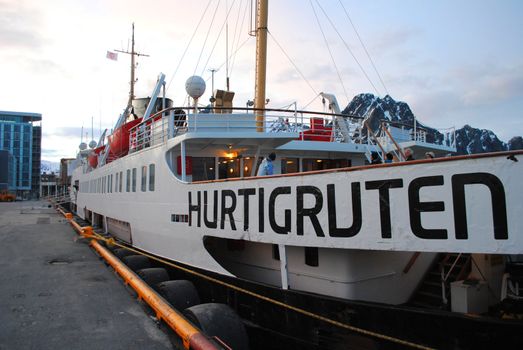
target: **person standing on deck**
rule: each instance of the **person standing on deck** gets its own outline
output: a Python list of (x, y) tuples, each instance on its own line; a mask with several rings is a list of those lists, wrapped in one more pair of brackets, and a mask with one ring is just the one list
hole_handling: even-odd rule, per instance
[(406, 150), (405, 148), (404, 154), (406, 159), (404, 160), (409, 161), (415, 160), (414, 155), (413, 157), (413, 152), (411, 148), (407, 148)]
[(276, 157), (275, 153), (270, 153), (262, 162), (260, 165), (257, 175), (260, 176), (273, 175), (274, 171), (273, 163), (272, 163), (276, 158)]
[(371, 155), (371, 164), (381, 164), (382, 162), (382, 161), (379, 156), (378, 152), (372, 152)]

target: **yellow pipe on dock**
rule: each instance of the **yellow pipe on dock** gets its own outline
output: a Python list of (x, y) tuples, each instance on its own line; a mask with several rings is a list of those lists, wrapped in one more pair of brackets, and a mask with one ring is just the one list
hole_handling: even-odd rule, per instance
[(157, 314), (157, 318), (166, 322), (181, 338), (186, 349), (217, 349), (217, 347), (212, 343), (196, 328), (166, 302), (148, 285), (131, 270), (121, 262), (115, 256), (93, 239), (90, 244), (113, 268), (124, 280), (128, 284), (137, 292), (139, 298), (145, 301)]
[[(213, 343), (199, 330), (195, 327), (165, 301), (148, 285), (131, 270), (110, 252), (94, 239), (89, 243), (112, 267), (124, 280), (126, 284), (130, 285), (137, 293), (139, 298), (147, 303), (156, 313), (157, 318), (164, 321), (170, 328), (178, 334), (182, 340), (185, 349), (204, 350), (218, 350), (219, 348)], [(60, 208), (57, 208), (60, 213), (64, 215), (78, 233), (85, 237), (93, 237), (93, 230), (91, 226), (81, 226), (74, 221), (71, 213), (67, 213)]]

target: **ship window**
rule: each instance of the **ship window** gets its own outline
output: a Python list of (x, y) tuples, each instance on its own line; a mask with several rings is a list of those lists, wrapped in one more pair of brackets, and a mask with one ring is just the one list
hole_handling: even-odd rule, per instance
[(218, 165), (219, 179), (234, 178), (240, 177), (240, 158), (236, 158), (220, 157), (219, 160), (219, 167)]
[(101, 193), (105, 193), (106, 181), (106, 177), (104, 177), (106, 176), (102, 177), (102, 189)]
[(136, 192), (136, 184), (137, 172), (136, 168), (133, 168), (132, 171), (132, 192)]
[(147, 166), (142, 166), (141, 171), (141, 191), (144, 192), (147, 190)]
[(247, 177), (251, 176), (254, 158), (249, 156), (247, 156), (243, 158), (243, 164), (242, 175), (243, 177)]
[(120, 174), (116, 173), (115, 178), (115, 192), (118, 192), (119, 180), (119, 175)]
[(316, 247), (305, 247), (305, 264), (307, 265), (316, 267), (319, 266), (318, 248)]
[(277, 244), (273, 244), (272, 247), (272, 256), (274, 260), (280, 260), (280, 257), (279, 248)]
[(347, 159), (303, 159), (303, 171), (305, 172), (310, 171), (330, 169), (349, 167), (351, 166), (351, 160)]
[(284, 174), (291, 173), (295, 173), (299, 172), (299, 158), (282, 158), (281, 161), (281, 173)]
[(113, 174), (111, 174), (110, 177), (110, 193), (113, 193)]
[(120, 181), (119, 188), (119, 192), (123, 192), (122, 191), (123, 184), (122, 186), (123, 180), (123, 173), (121, 170), (120, 175)]
[(126, 174), (127, 172), (126, 177), (126, 192), (130, 192), (130, 188), (131, 174), (130, 169), (127, 169)]
[(192, 157), (192, 181), (198, 181), (215, 180), (215, 157)]
[(155, 189), (155, 164), (150, 164), (149, 167), (149, 191), (154, 191)]

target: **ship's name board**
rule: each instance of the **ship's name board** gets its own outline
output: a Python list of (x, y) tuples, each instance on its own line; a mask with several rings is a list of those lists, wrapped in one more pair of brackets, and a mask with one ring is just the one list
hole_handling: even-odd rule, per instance
[[(496, 240), (507, 240), (509, 236), (507, 220), (507, 209), (505, 189), (501, 180), (493, 174), (484, 172), (472, 172), (446, 176), (440, 175), (417, 177), (407, 181), (402, 178), (391, 178), (367, 181), (355, 181), (343, 186), (339, 183), (287, 185), (268, 188), (262, 186), (234, 189), (216, 189), (188, 191), (188, 200), (189, 226), (205, 227), (209, 229), (234, 230), (248, 231), (254, 222), (258, 233), (271, 231), (277, 234), (286, 235), (294, 233), (299, 237), (309, 233), (304, 227), (311, 227), (317, 237), (353, 238), (361, 232), (365, 210), (373, 210), (380, 215), (375, 219), (379, 224), (382, 239), (393, 239), (393, 218), (391, 218), (391, 195), (402, 195), (409, 208), (404, 208), (404, 217), (408, 218), (412, 234), (419, 238), (429, 240), (444, 240), (449, 238), (449, 230), (444, 227), (428, 227), (424, 224), (423, 215), (427, 213), (451, 211), (453, 222), (453, 236), (458, 240), (469, 240), (467, 216), (467, 207), (470, 203), (466, 195), (466, 189), (473, 185), (480, 185), (489, 192), (490, 202), (483, 207), (488, 209), (493, 222), (490, 226), (491, 237)], [(450, 195), (446, 208), (445, 201), (439, 200), (425, 201), (420, 194), (428, 190), (437, 193), (438, 191)], [(373, 201), (378, 208), (369, 208), (368, 203), (363, 202), (362, 197), (368, 198), (372, 192), (378, 197), (380, 201)], [(340, 225), (340, 220), (345, 217), (352, 217), (352, 223)], [(343, 201), (349, 201), (342, 211), (338, 208)], [(450, 187), (444, 180), (450, 178)], [(452, 208), (448, 208), (448, 202), (452, 203)], [(285, 207), (281, 208), (281, 203), (285, 203)]]

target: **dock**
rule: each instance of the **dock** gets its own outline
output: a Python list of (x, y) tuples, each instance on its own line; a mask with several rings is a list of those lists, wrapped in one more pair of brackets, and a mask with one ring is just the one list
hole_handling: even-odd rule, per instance
[(10, 203), (0, 203), (0, 325), (0, 350), (13, 349), (174, 349), (167, 334), (160, 329), (156, 320), (115, 275), (89, 246), (88, 241), (78, 236), (65, 218), (43, 201), (23, 201)]

